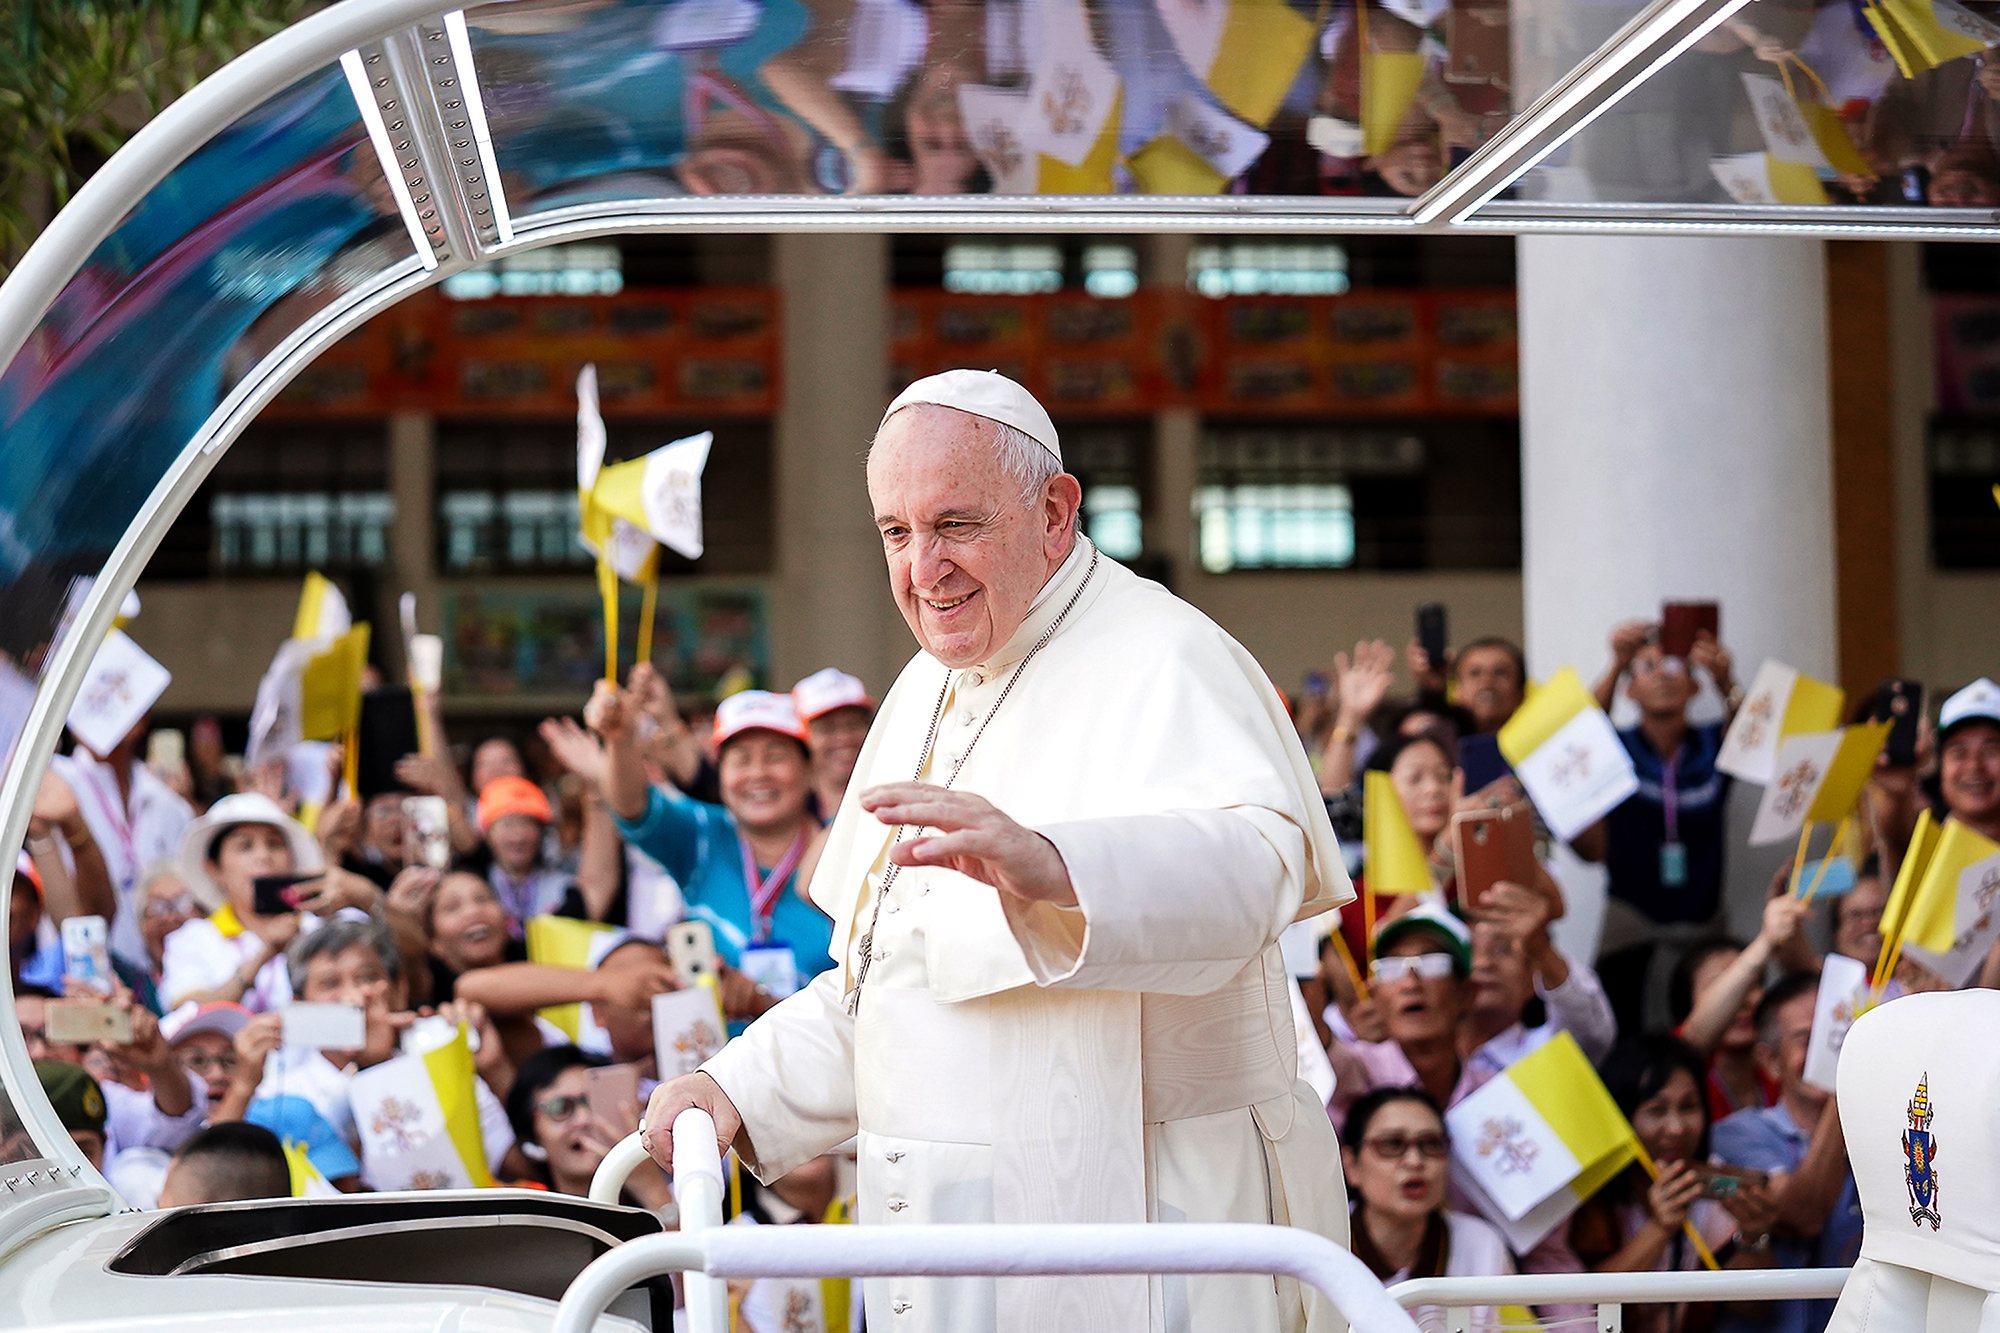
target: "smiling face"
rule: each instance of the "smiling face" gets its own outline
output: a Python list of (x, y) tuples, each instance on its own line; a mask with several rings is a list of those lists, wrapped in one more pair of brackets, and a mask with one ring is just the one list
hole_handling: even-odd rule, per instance
[(290, 844), (278, 828), (265, 824), (241, 824), (231, 828), (217, 841), (215, 857), (208, 864), (209, 873), (222, 888), (238, 917), (253, 916), (254, 880), (259, 877), (292, 873), (294, 865)]
[(1388, 1101), (1369, 1120), (1358, 1150), (1343, 1150), (1348, 1179), (1371, 1213), (1381, 1216), (1412, 1219), (1423, 1217), (1444, 1204), (1449, 1158), (1435, 1153), (1446, 1133), (1442, 1121), (1429, 1107), (1411, 1098)]
[(801, 744), (794, 738), (766, 730), (753, 729), (739, 733), (724, 744), (718, 766), (719, 782), (724, 805), (746, 831), (781, 830), (795, 825), (803, 817), (810, 788), (811, 767)]
[[(844, 791), (851, 776), (872, 720), (868, 710), (857, 704), (833, 709), (807, 723), (813, 760), (819, 781), (831, 788)], [(833, 812), (823, 809), (822, 816), (830, 818)]]
[(1702, 1090), (1686, 1069), (1676, 1068), (1658, 1093), (1635, 1107), (1631, 1120), (1633, 1127), (1641, 1142), (1656, 1161), (1662, 1164), (1689, 1159), (1697, 1153), (1707, 1123)]
[(951, 408), (921, 403), (898, 410), (882, 427), (867, 460), (868, 490), (887, 559), (892, 594), (917, 640), (934, 657), (952, 668), (976, 665), (1004, 647), (1024, 621), (1035, 597), (1072, 549), (1081, 489), (1075, 478), (1059, 472), (1031, 502), (1023, 498), (1021, 482), (1005, 473), (994, 445), (995, 423)]
[(1987, 831), (2000, 822), (2000, 727), (1984, 721), (1966, 723), (1954, 731), (1941, 747), (1940, 791), (1953, 817)]
[(1871, 965), (1878, 961), (1883, 940), (1879, 930), (1887, 899), (1887, 890), (1880, 876), (1869, 876), (1857, 880), (1853, 889), (1833, 900), (1834, 926), (1833, 951)]
[(1426, 739), (1408, 745), (1398, 753), (1389, 770), (1391, 781), (1412, 827), (1420, 842), (1427, 846), (1444, 830), (1450, 819), (1453, 765), (1439, 746)]
[(502, 962), (508, 938), (507, 917), (488, 880), (470, 873), (452, 873), (442, 880), (433, 899), (431, 926), (431, 952), (457, 973)]

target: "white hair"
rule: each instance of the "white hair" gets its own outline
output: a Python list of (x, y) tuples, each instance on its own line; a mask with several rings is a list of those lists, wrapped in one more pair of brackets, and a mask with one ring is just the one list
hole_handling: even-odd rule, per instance
[[(1038, 504), (1048, 481), (1064, 472), (1064, 464), (1054, 453), (1031, 435), (1007, 423), (967, 413), (989, 428), (996, 459), (1003, 474), (1019, 484), (1022, 504), (1030, 508)], [(1082, 511), (1080, 505), (1076, 517), (1076, 531), (1082, 531)]]

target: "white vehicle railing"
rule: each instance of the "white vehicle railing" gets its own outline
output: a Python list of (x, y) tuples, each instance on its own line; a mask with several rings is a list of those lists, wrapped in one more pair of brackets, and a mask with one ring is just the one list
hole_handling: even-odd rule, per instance
[(1623, 1305), (1713, 1301), (1749, 1302), (1838, 1298), (1849, 1270), (1842, 1268), (1764, 1269), (1682, 1272), (1531, 1274), (1484, 1277), (1449, 1277), (1408, 1280), (1389, 1289), (1388, 1295), (1405, 1309), (1443, 1307), (1445, 1322), (1425, 1321), (1424, 1329), (1463, 1333), (1472, 1327), (1469, 1314), (1474, 1307), (1566, 1305), (1594, 1305), (1598, 1333), (1621, 1333)]
[[(631, 1241), (594, 1261), (573, 1281), (558, 1310), (554, 1333), (587, 1333), (622, 1290), (666, 1272), (683, 1272), (691, 1333), (725, 1333), (727, 1319), (726, 1278), (1251, 1273), (1284, 1274), (1322, 1290), (1358, 1333), (1412, 1333), (1410, 1309), (1442, 1308), (1445, 1329), (1465, 1333), (1475, 1307), (1582, 1305), (1595, 1306), (1597, 1333), (1620, 1333), (1624, 1305), (1711, 1301), (1763, 1301), (1837, 1298), (1847, 1269), (1766, 1269), (1707, 1272), (1583, 1273), (1416, 1279), (1387, 1289), (1347, 1250), (1315, 1234), (1287, 1227), (1240, 1224), (722, 1228), (723, 1176), (711, 1118), (690, 1108), (673, 1125), (675, 1194), (681, 1218), (679, 1232)], [(590, 1198), (615, 1203), (630, 1172), (648, 1157), (636, 1133), (612, 1148), (592, 1180)]]
[(1314, 1233), (1289, 1227), (1251, 1224), (1108, 1224), (1104, 1225), (993, 1225), (726, 1227), (631, 1240), (594, 1261), (574, 1280), (560, 1303), (552, 1333), (588, 1333), (616, 1296), (637, 1282), (668, 1272), (705, 1273), (712, 1279), (773, 1277), (984, 1276), (1247, 1273), (1287, 1275), (1315, 1287), (1328, 1297), (1357, 1333), (1416, 1333), (1416, 1325), (1352, 1252)]
[[(721, 1231), (723, 1220), (724, 1181), (714, 1122), (705, 1111), (690, 1107), (677, 1115), (672, 1128), (673, 1191), (678, 1213), (678, 1234), (656, 1239), (699, 1239), (711, 1230)], [(683, 1271), (689, 1333), (727, 1333), (728, 1305), (725, 1283), (703, 1273), (700, 1263), (685, 1266), (656, 1268), (646, 1277), (669, 1271)], [(594, 1174), (588, 1196), (595, 1201), (617, 1204), (623, 1187), (633, 1170), (649, 1158), (639, 1132), (615, 1144)], [(604, 1308), (601, 1304), (580, 1327), (589, 1327)], [(571, 1288), (571, 1295), (590, 1273), (588, 1268)], [(606, 1304), (631, 1282), (606, 1294)]]

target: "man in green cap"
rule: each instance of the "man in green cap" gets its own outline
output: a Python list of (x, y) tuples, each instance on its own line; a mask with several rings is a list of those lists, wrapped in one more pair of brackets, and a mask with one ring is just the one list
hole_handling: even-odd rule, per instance
[(35, 1061), (35, 1070), (59, 1120), (94, 1168), (101, 1171), (104, 1163), (106, 1115), (105, 1099), (97, 1081), (79, 1065), (50, 1061)]

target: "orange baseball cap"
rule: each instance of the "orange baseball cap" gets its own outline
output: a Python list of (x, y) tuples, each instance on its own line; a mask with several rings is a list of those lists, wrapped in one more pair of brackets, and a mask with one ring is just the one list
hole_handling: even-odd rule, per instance
[(529, 779), (519, 776), (504, 776), (490, 781), (480, 793), (476, 813), (479, 830), (485, 833), (499, 818), (509, 815), (525, 815), (546, 824), (554, 821), (552, 809), (543, 791)]

